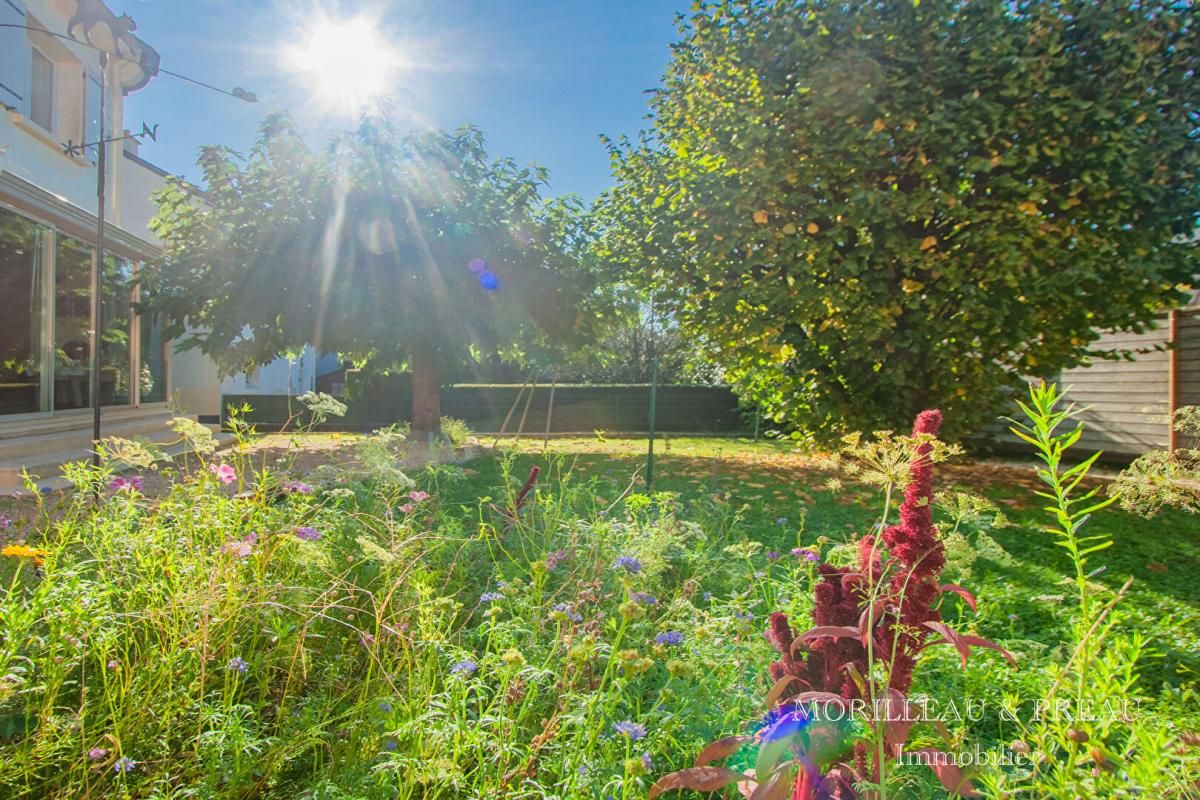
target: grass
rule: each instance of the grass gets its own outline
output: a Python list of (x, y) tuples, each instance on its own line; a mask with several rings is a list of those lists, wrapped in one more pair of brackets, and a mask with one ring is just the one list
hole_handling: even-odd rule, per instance
[[(784, 551), (796, 546), (796, 528), (805, 520), (805, 544), (823, 536), (837, 542), (867, 531), (879, 517), (875, 490), (842, 479), (842, 487), (830, 487), (830, 478), (841, 478), (786, 442), (739, 439), (675, 438), (656, 442), (655, 490), (677, 493), (685, 508), (684, 516), (708, 513), (713, 506), (739, 517), (743, 532), (769, 549)], [(1177, 685), (1200, 678), (1200, 521), (1193, 515), (1169, 509), (1149, 520), (1112, 507), (1092, 523), (1112, 533), (1116, 544), (1097, 558), (1107, 568), (1094, 580), (1114, 591), (1130, 577), (1134, 578), (1125, 607), (1129, 625), (1151, 635), (1163, 658), (1144, 676), (1148, 683)], [(973, 570), (973, 580), (986, 600), (984, 611), (1005, 619), (1004, 631), (1033, 638), (1060, 630), (1038, 630), (1055, 618), (1054, 601), (1037, 599), (1070, 593), (1064, 580), (1070, 560), (1040, 528), (1045, 523), (1035, 490), (1041, 488), (1031, 468), (999, 462), (959, 460), (939, 467), (939, 488), (976, 492), (997, 503), (1011, 524), (987, 533), (1003, 551), (982, 555)], [(646, 439), (551, 439), (546, 452), (566, 457), (578, 476), (596, 481), (599, 500), (612, 500), (628, 486), (634, 473), (645, 474)], [(496, 481), (497, 464), (488, 458), (466, 465), (477, 473), (455, 498), (462, 502)], [(541, 461), (542, 443), (525, 440), (513, 469), (521, 473)]]
[[(163, 475), (157, 498), (104, 489), (105, 503), (93, 510), (85, 491), (0, 507), (17, 522), (6, 534), (45, 551), (41, 568), (26, 556), (0, 563), (0, 797), (277, 798), (642, 797), (657, 775), (685, 766), (707, 740), (754, 729), (769, 682), (762, 620), (777, 608), (802, 621), (810, 613), (814, 565), (787, 554), (794, 547), (815, 547), (830, 562), (845, 558), (845, 544), (879, 517), (881, 498), (778, 442), (684, 438), (659, 442), (654, 498), (638, 494), (646, 441), (593, 438), (534, 442), (458, 465), (414, 471), (415, 487), (391, 469), (348, 470), (342, 457), (304, 477), (316, 491), (279, 494), (280, 483), (314, 461), (276, 463), (279, 451), (245, 450), (211, 457), (235, 465), (238, 482), (225, 486), (207, 469)], [(1020, 672), (988, 653), (961, 669), (951, 647), (931, 649), (914, 688), (935, 698), (975, 698), (995, 710), (1006, 696), (1036, 699), (1063, 653), (1072, 612), (1065, 559), (1039, 527), (1030, 471), (993, 464), (938, 466), (944, 487), (959, 485), (989, 496), (1012, 522), (1007, 528), (965, 521), (952, 549), (948, 577), (969, 586), (980, 599), (976, 615), (955, 599), (943, 609), (954, 624), (996, 640), (1022, 659)], [(1142, 666), (1145, 723), (1183, 733), (1200, 725), (1195, 692), (1200, 644), (1199, 526), (1192, 517), (1168, 513), (1151, 521), (1108, 510), (1097, 518), (1117, 539), (1095, 580), (1111, 590), (1133, 575), (1120, 626), (1150, 636), (1160, 655)], [(1013, 732), (997, 714), (946, 720), (955, 740), (1001, 748)], [(945, 797), (927, 769), (900, 768), (890, 797)], [(395, 438), (320, 437), (319, 441), (355, 444), (362, 464), (383, 463)], [(537, 490), (515, 522), (503, 514), (533, 466), (543, 467)], [(921, 728), (914, 745), (929, 744), (937, 732)], [(622, 555), (637, 558), (637, 571), (619, 566)]]

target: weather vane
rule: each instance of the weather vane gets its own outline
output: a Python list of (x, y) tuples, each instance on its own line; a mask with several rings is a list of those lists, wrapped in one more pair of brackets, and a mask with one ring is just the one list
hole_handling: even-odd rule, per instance
[(90, 148), (109, 143), (131, 139), (139, 139), (148, 138), (152, 141), (157, 141), (158, 123), (151, 127), (143, 123), (141, 132), (134, 134), (128, 133), (119, 137), (105, 138), (89, 143), (74, 143), (71, 139), (61, 145), (65, 153), (72, 156), (82, 156)]

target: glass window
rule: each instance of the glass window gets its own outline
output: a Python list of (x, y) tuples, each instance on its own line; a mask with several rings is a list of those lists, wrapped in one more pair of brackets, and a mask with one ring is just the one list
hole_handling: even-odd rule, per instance
[(56, 240), (55, 254), (56, 258), (54, 288), (55, 315), (53, 336), (54, 360), (53, 408), (57, 410), (85, 408), (89, 406), (90, 356), (89, 344), (90, 314), (90, 278), (93, 249), (74, 238), (59, 234)]
[(139, 396), (141, 404), (166, 401), (166, 368), (165, 347), (162, 337), (162, 324), (157, 315), (145, 314), (140, 317), (140, 379)]
[(41, 395), (43, 367), (43, 346), (42, 327), (45, 285), (45, 267), (42, 256), (44, 238), (49, 230), (8, 210), (0, 209), (0, 415), (44, 411)]
[(30, 119), (47, 131), (54, 132), (54, 63), (36, 47), (32, 48), (30, 107)]
[(102, 317), (104, 328), (101, 346), (101, 405), (127, 405), (132, 401), (131, 386), (131, 332), (133, 264), (128, 260), (108, 254), (105, 258), (105, 268), (103, 278), (103, 308)]

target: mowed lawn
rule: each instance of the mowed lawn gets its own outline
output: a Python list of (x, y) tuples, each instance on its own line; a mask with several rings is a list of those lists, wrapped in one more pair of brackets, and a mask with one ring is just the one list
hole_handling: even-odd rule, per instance
[[(724, 438), (668, 438), (655, 441), (654, 491), (677, 493), (686, 520), (708, 514), (737, 515), (742, 533), (768, 550), (786, 551), (824, 537), (839, 543), (868, 530), (878, 519), (883, 506), (880, 492), (840, 475), (787, 442)], [(1089, 533), (1108, 532), (1115, 538), (1112, 548), (1094, 555), (1090, 567), (1103, 570), (1093, 580), (1116, 592), (1131, 576), (1134, 580), (1120, 607), (1125, 631), (1137, 629), (1150, 638), (1157, 655), (1142, 664), (1142, 689), (1170, 708), (1170, 714), (1192, 725), (1200, 721), (1200, 700), (1192, 691), (1200, 680), (1200, 517), (1172, 510), (1147, 520), (1113, 506), (1095, 515), (1088, 523)], [(1071, 570), (1065, 553), (1041, 527), (1046, 518), (1034, 493), (1041, 485), (1031, 466), (958, 458), (937, 467), (939, 490), (956, 489), (985, 496), (997, 504), (1010, 523), (971, 540), (978, 548), (968, 581), (980, 602), (979, 629), (1002, 640), (1049, 643), (1066, 639), (1067, 606), (1074, 590), (1063, 579)], [(562, 479), (591, 481), (598, 509), (611, 505), (626, 491), (644, 491), (647, 440), (594, 438), (551, 439), (544, 450), (541, 439), (502, 443), (516, 460), (512, 472), (524, 476), (533, 465), (543, 466), (540, 482)], [(469, 480), (446, 485), (441, 500), (475, 508), (481, 495), (494, 491), (500, 480), (498, 457), (490, 454), (463, 464)]]

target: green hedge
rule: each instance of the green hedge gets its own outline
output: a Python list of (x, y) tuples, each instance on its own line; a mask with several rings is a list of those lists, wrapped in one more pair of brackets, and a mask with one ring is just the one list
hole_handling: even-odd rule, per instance
[[(638, 433), (648, 431), (649, 385), (589, 385), (569, 384), (555, 387), (551, 433), (591, 433), (597, 429), (613, 433)], [(746, 421), (735, 395), (726, 387), (670, 385), (657, 387), (656, 429), (662, 432), (687, 433), (736, 433), (746, 431)], [(347, 415), (322, 427), (331, 430), (370, 430), (408, 419), (411, 406), (411, 386), (408, 374), (357, 378), (352, 372), (347, 378)], [(463, 419), (473, 430), (484, 433), (497, 432), (521, 390), (521, 385), (461, 384), (443, 387), (441, 394), (442, 415)], [(250, 405), (253, 410), (244, 416), (261, 430), (280, 429), (290, 416), (304, 411), (295, 398), (282, 395), (225, 395), (222, 399), (223, 416), (230, 406)], [(524, 429), (527, 434), (545, 432), (551, 386), (539, 384), (530, 401)], [(527, 391), (516, 407), (508, 426), (509, 433), (517, 429), (528, 397)]]

